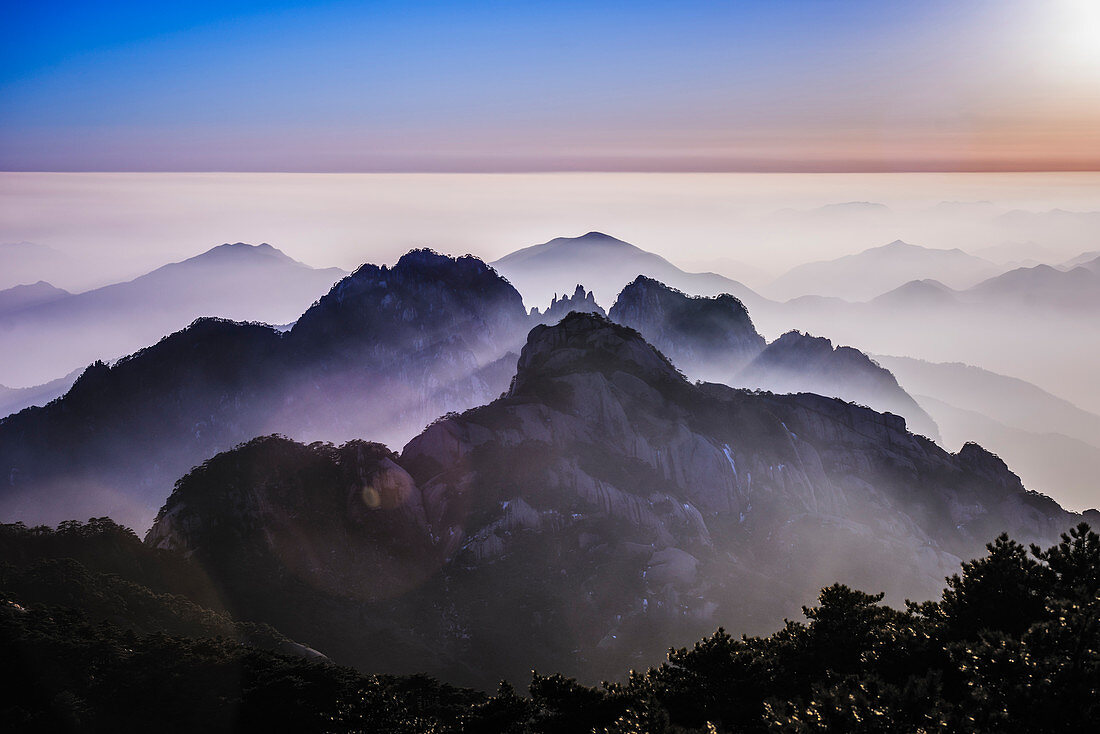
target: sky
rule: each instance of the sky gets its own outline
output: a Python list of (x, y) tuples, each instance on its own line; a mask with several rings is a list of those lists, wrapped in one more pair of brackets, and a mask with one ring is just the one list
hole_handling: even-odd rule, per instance
[(7, 2), (0, 31), (0, 171), (203, 171), (374, 172), (401, 171), (927, 171), (1100, 170), (1100, 2), (1093, 0), (925, 0), (919, 2), (771, 0), (766, 2), (293, 2), (95, 2)]

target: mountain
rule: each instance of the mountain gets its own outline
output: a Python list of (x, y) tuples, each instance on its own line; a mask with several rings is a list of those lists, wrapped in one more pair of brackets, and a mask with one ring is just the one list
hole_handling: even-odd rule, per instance
[(1100, 505), (1100, 492), (1097, 487), (1097, 478), (1100, 474), (1100, 447), (1058, 432), (1041, 432), (1034, 427), (1029, 430), (999, 422), (980, 412), (961, 409), (932, 397), (917, 394), (917, 401), (935, 417), (943, 436), (942, 445), (952, 449), (969, 441), (980, 442), (1009, 463), (1027, 487), (1040, 492), (1057, 495), (1064, 506), (1078, 510), (1083, 510)]
[(175, 479), (205, 458), (255, 436), (278, 432), (304, 440), (345, 440), (364, 435), (401, 443), (439, 415), (482, 403), (506, 390), (515, 360), (505, 355), (521, 344), (529, 323), (518, 292), (475, 257), (452, 259), (427, 251), (412, 251), (391, 268), (365, 265), (338, 283), (285, 332), (263, 325), (204, 318), (109, 367), (101, 362), (89, 367), (62, 399), (0, 420), (0, 474), (7, 479), (0, 491), (0, 517), (39, 522), (108, 514), (140, 530), (147, 527)]
[(764, 348), (764, 338), (757, 332), (743, 303), (735, 296), (724, 294), (713, 297), (691, 296), (648, 277), (639, 276), (622, 290), (608, 314), (612, 320), (636, 330), (648, 341), (670, 358), (676, 366), (693, 378), (728, 383), (738, 369), (756, 356)]
[(62, 374), (95, 361), (111, 359), (141, 347), (204, 316), (280, 324), (292, 321), (346, 273), (336, 268), (315, 269), (293, 260), (271, 245), (224, 244), (188, 260), (166, 265), (134, 280), (48, 300), (13, 311), (0, 309), (0, 351), (22, 357), (0, 363), (0, 383), (35, 384), (44, 375)]
[(54, 248), (29, 242), (12, 242), (0, 244), (0, 288), (5, 289), (28, 283), (34, 283), (47, 278), (53, 282), (62, 282), (68, 285), (70, 277), (79, 270), (80, 261)]
[(16, 413), (26, 408), (36, 406), (42, 406), (64, 395), (72, 386), (84, 370), (75, 370), (74, 372), (41, 385), (22, 388), (11, 388), (0, 384), (0, 418)]
[(964, 410), (980, 413), (999, 423), (1035, 433), (1062, 433), (1100, 447), (1100, 415), (1089, 412), (1028, 382), (970, 365), (958, 363), (935, 363), (906, 357), (875, 355), (874, 359), (892, 372), (902, 386), (912, 393), (931, 397)]
[(869, 301), (872, 306), (890, 309), (925, 308), (948, 308), (959, 305), (960, 301), (957, 292), (937, 280), (927, 279), (910, 281)]
[(1094, 271), (1100, 268), (1100, 251), (1096, 250), (1092, 250), (1081, 254), (1057, 266), (1060, 270), (1071, 270), (1076, 267), (1080, 266)]
[(636, 332), (595, 315), (572, 313), (556, 325), (531, 330), (508, 392), (493, 402), (435, 422), (396, 454), (375, 443), (301, 446), (281, 437), (260, 438), (209, 460), (179, 481), (145, 540), (150, 546), (182, 552), (202, 568), (236, 618), (261, 620), (344, 663), (394, 672), (421, 670), (461, 683), (491, 687), (499, 678), (525, 678), (532, 667), (595, 679), (659, 660), (668, 646), (683, 644), (720, 624), (747, 631), (771, 629), (833, 580), (886, 591), (891, 599), (938, 597), (943, 577), (1002, 529), (1025, 541), (1047, 541), (1075, 519), (1046, 497), (1028, 492), (1000, 460), (971, 443), (954, 455), (904, 430), (901, 418), (816, 395), (775, 395), (689, 382)]
[(735, 386), (770, 390), (777, 393), (808, 392), (846, 400), (905, 417), (912, 431), (936, 439), (939, 434), (934, 422), (901, 387), (891, 374), (854, 348), (838, 346), (835, 351), (830, 341), (790, 331), (769, 345), (757, 332), (744, 305), (733, 296), (702, 297), (690, 296), (656, 281), (641, 276), (623, 290), (609, 314), (613, 321), (635, 329), (689, 377)]
[(13, 312), (51, 302), (72, 295), (67, 291), (57, 288), (44, 281), (39, 281), (32, 284), (16, 286), (0, 291), (0, 318)]
[(1100, 300), (1100, 274), (1079, 266), (1065, 273), (1048, 265), (1012, 270), (960, 291), (937, 281), (912, 281), (867, 302), (853, 303), (837, 299), (813, 298), (792, 299), (780, 307), (753, 311), (754, 320), (761, 332), (770, 335), (796, 329), (824, 335), (870, 354), (903, 354), (935, 362), (962, 362), (1018, 377), (1059, 393), (1088, 411), (1100, 412), (1095, 376), (1100, 369), (1100, 352), (1094, 347), (1100, 337), (1100, 319), (1096, 318)]
[(550, 300), (562, 283), (575, 283), (581, 278), (591, 287), (597, 301), (610, 304), (622, 288), (640, 275), (647, 276), (689, 293), (701, 295), (733, 294), (751, 306), (763, 299), (739, 282), (711, 273), (687, 273), (657, 255), (600, 232), (590, 232), (579, 237), (554, 239), (549, 242), (517, 250), (491, 264), (520, 291), (528, 303), (543, 303)]
[(1000, 310), (1006, 308), (1031, 311), (1069, 312), (1073, 315), (1093, 312), (1100, 304), (1100, 257), (1090, 260), (1084, 257), (1079, 264), (1067, 269), (1043, 264), (1013, 269), (963, 290), (954, 290), (935, 280), (914, 280), (869, 301), (872, 306), (893, 309), (952, 308), (967, 310)]
[(1077, 266), (1065, 272), (1046, 264), (1029, 268), (1019, 268), (982, 282), (964, 292), (963, 297), (967, 300), (985, 307), (1005, 306), (1020, 309), (1047, 309), (1078, 313), (1082, 311), (1095, 312), (1100, 306), (1100, 269), (1091, 269), (1086, 266)]
[(754, 360), (738, 372), (735, 384), (780, 393), (808, 392), (849, 401), (903, 417), (910, 432), (939, 440), (939, 431), (934, 421), (898, 383), (893, 374), (856, 349), (843, 346), (833, 347), (831, 340), (797, 332), (788, 332), (768, 345)]
[(1054, 495), (1066, 506), (1082, 509), (1100, 504), (1096, 481), (1100, 468), (1100, 416), (1086, 411), (1027, 382), (963, 364), (936, 364), (908, 358), (879, 356), (875, 359), (890, 368), (902, 384), (933, 417), (941, 429), (944, 447), (953, 448), (967, 441), (976, 441), (996, 453), (1012, 466), (1028, 487)]
[(795, 267), (774, 281), (766, 292), (772, 297), (786, 300), (805, 295), (835, 296), (851, 301), (866, 301), (912, 280), (933, 279), (955, 288), (964, 288), (997, 274), (1000, 270), (995, 264), (957, 249), (947, 250), (926, 248), (897, 240), (886, 245), (832, 260), (809, 263)]

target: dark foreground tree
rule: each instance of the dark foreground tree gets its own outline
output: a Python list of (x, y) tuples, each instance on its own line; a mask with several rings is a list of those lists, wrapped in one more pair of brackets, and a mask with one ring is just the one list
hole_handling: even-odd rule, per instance
[(734, 637), (721, 629), (689, 648), (670, 651), (667, 663), (645, 672), (632, 672), (624, 682), (591, 687), (559, 675), (534, 675), (526, 696), (504, 681), (494, 696), (457, 688), (423, 677), (369, 676), (302, 655), (311, 652), (262, 624), (244, 625), (163, 588), (162, 566), (187, 571), (181, 558), (145, 556), (131, 561), (119, 549), (142, 553), (116, 525), (100, 522), (95, 527), (71, 525), (56, 531), (5, 526), (0, 534), (0, 652), (5, 662), (0, 683), (0, 721), (13, 731), (322, 731), (514, 733), (679, 734), (686, 732), (1090, 732), (1100, 718), (1100, 537), (1082, 523), (1049, 549), (1026, 549), (1003, 535), (988, 545), (988, 555), (967, 563), (948, 582), (940, 600), (896, 610), (881, 605), (882, 598), (837, 584), (821, 591), (817, 606), (804, 609), (806, 622), (788, 622), (770, 637)]

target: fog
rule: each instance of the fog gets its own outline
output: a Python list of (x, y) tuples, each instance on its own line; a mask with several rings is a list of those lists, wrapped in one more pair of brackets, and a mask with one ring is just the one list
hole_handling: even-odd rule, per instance
[[(129, 279), (227, 242), (268, 242), (308, 266), (353, 269), (364, 262), (391, 263), (410, 248), (425, 246), (450, 254), (472, 253), (488, 261), (543, 242), (599, 230), (664, 258), (676, 268), (663, 274), (669, 284), (695, 294), (734, 290), (745, 303), (756, 327), (769, 341), (794, 328), (870, 354), (970, 365), (1025, 382), (1089, 416), (1100, 413), (1100, 271), (1093, 257), (1100, 248), (1100, 173), (932, 174), (89, 174), (2, 173), (0, 177), (0, 289), (41, 280), (74, 293)], [(962, 401), (947, 379), (910, 386), (901, 374), (898, 382), (942, 428), (944, 445), (953, 451), (966, 439), (985, 443), (1024, 475), (1026, 483), (1077, 509), (1098, 504), (1082, 484), (1096, 462), (1100, 436), (1071, 426), (1029, 425), (1027, 416), (998, 414), (1009, 393), (991, 389), (974, 401)], [(76, 308), (72, 328), (50, 334), (8, 315), (3, 384), (16, 388), (43, 385), (94, 359), (110, 360), (150, 342), (177, 325), (162, 324), (127, 341), (97, 336), (96, 327), (123, 334), (116, 312), (109, 318)], [(582, 282), (607, 309), (634, 272), (611, 254), (599, 262), (567, 261), (558, 270), (508, 271), (528, 306), (546, 307), (551, 291), (565, 292)], [(309, 285), (289, 309), (227, 311), (224, 301), (198, 295), (178, 325), (199, 314), (287, 321), (326, 286)], [(1052, 449), (1037, 454), (1032, 434)], [(260, 287), (269, 302), (273, 289)]]
[[(0, 178), (0, 243), (26, 242), (55, 249), (80, 263), (80, 267), (58, 268), (37, 277), (72, 291), (137, 276), (165, 263), (180, 260), (224, 242), (268, 242), (309, 265), (353, 268), (364, 262), (392, 262), (411, 247), (426, 245), (447, 253), (473, 253), (491, 261), (522, 247), (598, 229), (665, 257), (685, 270), (713, 270), (760, 290), (785, 270), (808, 261), (834, 258), (900, 239), (927, 247), (960, 248), (996, 260), (1005, 258), (987, 248), (1026, 243), (1024, 251), (1044, 255), (1038, 259), (1067, 259), (1097, 247), (1100, 173), (725, 174), (323, 174), (1, 173)], [(5, 262), (0, 288), (15, 285)], [(882, 206), (852, 206), (850, 202), (868, 202)], [(1020, 254), (1005, 248), (1009, 261)], [(1091, 217), (1068, 212), (1094, 212)]]

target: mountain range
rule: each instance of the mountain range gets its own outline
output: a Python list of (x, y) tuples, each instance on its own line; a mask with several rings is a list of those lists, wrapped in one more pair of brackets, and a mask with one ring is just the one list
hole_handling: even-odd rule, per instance
[(36, 283), (16, 286), (0, 291), (0, 318), (6, 315), (24, 309), (49, 303), (72, 295), (67, 291), (55, 287), (44, 281), (37, 281)]
[(1001, 272), (1001, 268), (989, 261), (968, 254), (958, 249), (945, 250), (922, 247), (897, 240), (886, 245), (832, 260), (809, 263), (795, 267), (771, 283), (765, 292), (771, 297), (783, 300), (809, 295), (836, 297), (852, 301), (867, 301), (912, 280), (935, 279), (956, 288), (968, 287)]
[(292, 321), (346, 273), (336, 268), (315, 269), (293, 260), (269, 244), (253, 245), (239, 243), (221, 245), (192, 258), (164, 266), (133, 280), (71, 295), (42, 282), (0, 292), (0, 352), (21, 355), (19, 360), (5, 360), (0, 366), (0, 384), (35, 384), (44, 375), (60, 375), (96, 360), (110, 360), (140, 348), (202, 316), (216, 315), (230, 319), (281, 324)]
[(179, 481), (146, 538), (148, 545), (183, 552), (205, 570), (220, 597), (239, 619), (262, 619), (342, 662), (392, 672), (424, 671), (480, 687), (539, 667), (592, 679), (653, 660), (670, 644), (680, 644), (720, 623), (748, 630), (769, 627), (813, 597), (824, 578), (884, 589), (892, 599), (933, 597), (957, 561), (1003, 528), (1026, 540), (1052, 537), (1073, 518), (1049, 499), (1026, 491), (1002, 462), (973, 443), (954, 455), (905, 430), (903, 419), (814, 394), (782, 396), (688, 381), (635, 331), (592, 313), (572, 313), (555, 325), (531, 329), (509, 388), (498, 400), (436, 421), (395, 454), (379, 444), (301, 445), (279, 437), (260, 438), (208, 460)]
[[(278, 432), (303, 441), (341, 441), (366, 436), (399, 446), (436, 417), (490, 400), (508, 388), (518, 349), (531, 326), (555, 321), (573, 310), (602, 312), (591, 293), (578, 286), (572, 297), (553, 301), (546, 313), (525, 313), (519, 293), (490, 267), (473, 257), (453, 259), (427, 251), (412, 251), (391, 268), (365, 265), (339, 283), (284, 331), (260, 324), (205, 318), (110, 366), (99, 362), (86, 370), (63, 398), (41, 408), (33, 408), (0, 421), (0, 466), (9, 480), (0, 500), (3, 515), (52, 522), (77, 514), (110, 515), (140, 529), (147, 526), (172, 481), (205, 458), (257, 435)], [(737, 370), (764, 352), (766, 342), (755, 330), (745, 307), (735, 296), (692, 297), (649, 278), (639, 277), (623, 291), (609, 312), (613, 320), (634, 326), (661, 347), (692, 377), (738, 384)], [(866, 358), (861, 364), (849, 363), (850, 382), (821, 380), (820, 365), (800, 371), (797, 362), (787, 368), (782, 389), (817, 391), (886, 410), (895, 409), (932, 436), (919, 409), (864, 388), (882, 379), (857, 376), (858, 371), (883, 372)]]
[(893, 602), (938, 596), (944, 577), (1002, 530), (1025, 542), (1048, 543), (1078, 518), (1044, 495), (1029, 491), (1001, 459), (971, 442), (950, 454), (924, 435), (936, 427), (886, 369), (856, 350), (796, 331), (767, 344), (735, 295), (691, 296), (650, 277), (634, 276), (604, 316), (595, 296), (581, 285), (543, 311), (528, 312), (512, 284), (479, 259), (414, 250), (391, 267), (366, 264), (341, 280), (286, 329), (207, 317), (111, 365), (96, 362), (61, 399), (0, 419), (0, 516), (34, 523), (105, 513), (144, 529), (148, 546), (180, 553), (200, 569), (219, 605), (236, 619), (262, 621), (305, 648), (369, 671), (430, 673), (482, 688), (537, 666), (592, 680), (655, 662), (669, 645), (685, 644), (723, 623), (748, 632), (770, 630), (834, 581), (885, 591)]

